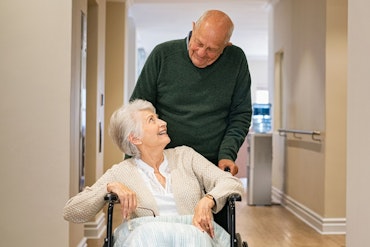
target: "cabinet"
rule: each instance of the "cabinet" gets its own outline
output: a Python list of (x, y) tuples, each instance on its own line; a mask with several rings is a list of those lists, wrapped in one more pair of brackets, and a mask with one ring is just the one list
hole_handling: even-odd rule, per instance
[(248, 205), (271, 205), (272, 172), (272, 133), (251, 133), (247, 135), (248, 141), (248, 151), (249, 161), (247, 167), (248, 180), (247, 185), (247, 201)]

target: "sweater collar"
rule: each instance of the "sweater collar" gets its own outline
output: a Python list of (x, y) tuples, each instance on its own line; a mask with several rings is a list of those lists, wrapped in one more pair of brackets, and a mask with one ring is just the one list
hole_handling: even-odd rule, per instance
[(186, 43), (187, 51), (189, 49), (189, 45), (190, 39), (192, 35), (192, 31), (191, 30), (186, 38)]

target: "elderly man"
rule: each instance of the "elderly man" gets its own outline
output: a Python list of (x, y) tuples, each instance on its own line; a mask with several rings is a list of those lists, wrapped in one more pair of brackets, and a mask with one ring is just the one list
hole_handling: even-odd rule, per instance
[(160, 118), (167, 122), (169, 126), (168, 132), (171, 137), (171, 142), (167, 148), (183, 145), (191, 146), (213, 163), (223, 170), (229, 168), (233, 176), (239, 171), (234, 161), (248, 131), (252, 114), (250, 89), (251, 81), (247, 60), (243, 51), (238, 47), (233, 45), (230, 41), (234, 26), (231, 20), (224, 12), (216, 10), (210, 10), (205, 12), (193, 26), (192, 30), (185, 39), (169, 41), (156, 46), (148, 58), (140, 75), (130, 100), (139, 98), (151, 101), (156, 108)]

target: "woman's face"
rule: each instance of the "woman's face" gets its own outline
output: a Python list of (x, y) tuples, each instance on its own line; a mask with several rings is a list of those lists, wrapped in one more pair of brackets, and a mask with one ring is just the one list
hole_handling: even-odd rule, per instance
[(149, 110), (139, 111), (139, 115), (142, 122), (143, 137), (141, 139), (143, 147), (144, 146), (153, 148), (158, 147), (160, 147), (164, 149), (166, 145), (170, 142), (170, 138), (167, 134), (167, 123), (164, 121), (158, 118), (156, 114)]

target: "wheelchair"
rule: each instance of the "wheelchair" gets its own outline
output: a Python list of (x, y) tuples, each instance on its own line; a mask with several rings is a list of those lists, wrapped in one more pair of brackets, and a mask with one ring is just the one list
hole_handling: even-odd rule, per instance
[[(235, 201), (241, 201), (241, 195), (237, 194), (231, 194), (228, 198), (227, 203), (221, 211), (221, 213), (215, 214), (214, 217), (215, 222), (222, 226), (230, 235), (230, 247), (248, 247), (247, 242), (241, 240), (241, 237), (239, 233), (236, 233), (235, 225), (236, 221), (235, 216)], [(107, 193), (103, 199), (108, 203), (107, 216), (107, 221), (106, 238), (104, 239), (104, 243), (103, 247), (113, 247), (113, 241), (114, 237), (112, 227), (113, 229), (113, 212), (114, 204), (119, 203), (119, 199), (116, 193)], [(226, 215), (226, 220), (224, 219)]]

